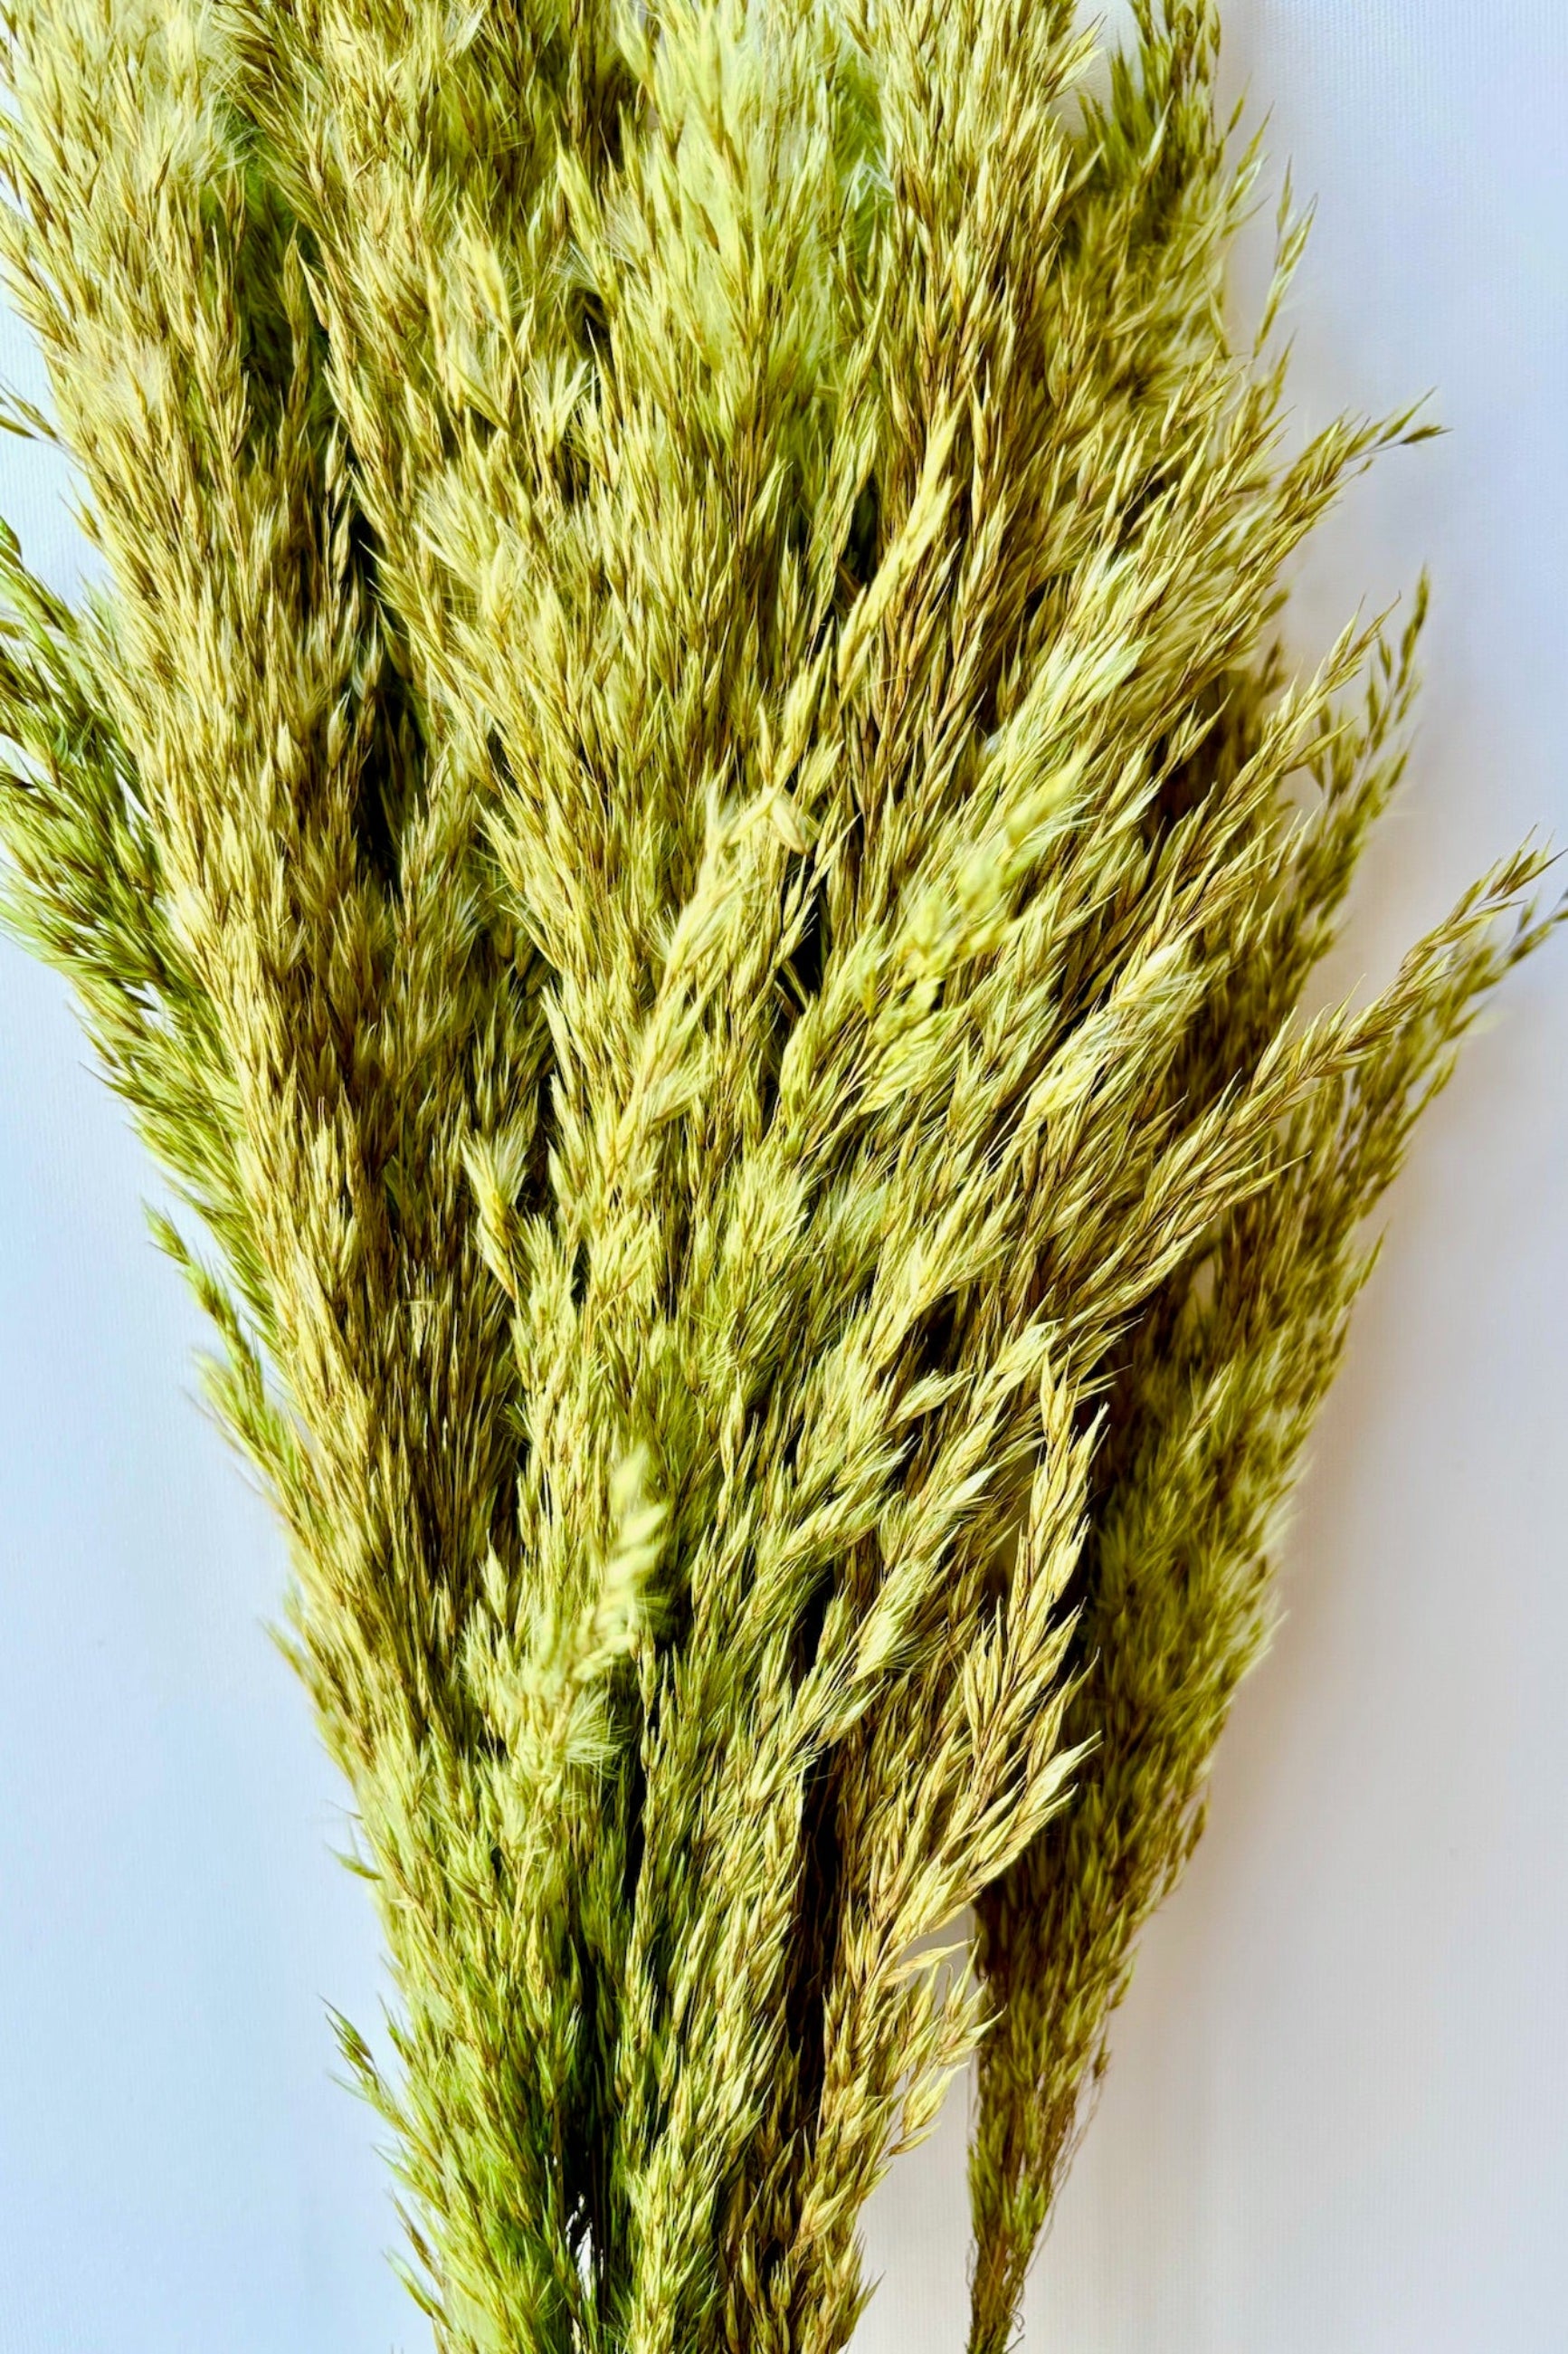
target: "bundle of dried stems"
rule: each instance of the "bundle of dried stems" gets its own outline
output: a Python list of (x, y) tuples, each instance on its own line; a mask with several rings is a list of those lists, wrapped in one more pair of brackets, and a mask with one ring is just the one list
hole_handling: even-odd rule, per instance
[(1370, 1261), (1365, 1222), (1481, 997), (1541, 934), (1530, 849), (1479, 882), (1371, 1002), (1301, 1013), (1365, 838), (1400, 774), (1415, 630), (1352, 629), (1304, 674), (1277, 651), (1281, 568), (1350, 476), (1417, 422), (1339, 422), (1289, 455), (1271, 330), (1301, 229), (1282, 217), (1277, 284), (1255, 342), (1227, 330), (1224, 270), (1259, 172), (1215, 107), (1216, 27), (1207, 0), (1146, 0), (1109, 63), (1051, 0), (6, 0), (1, 242), (13, 298), (48, 359), (55, 433), (73, 459), (101, 582), (71, 610), (5, 549), (0, 692), (12, 921), (70, 978), (104, 1065), (207, 1242), (159, 1223), (218, 1331), (210, 1394), (289, 1532), (291, 1649), (353, 1794), (399, 1999), (382, 2062), (346, 2024), (343, 2043), (394, 2135), (418, 2296), (449, 2354), (830, 2354), (864, 2304), (856, 2222), (870, 2190), (977, 2050), (972, 2354), (1001, 2354), (1143, 1923), (1192, 1850), (1213, 1744), (1269, 1623), (1271, 1532)]

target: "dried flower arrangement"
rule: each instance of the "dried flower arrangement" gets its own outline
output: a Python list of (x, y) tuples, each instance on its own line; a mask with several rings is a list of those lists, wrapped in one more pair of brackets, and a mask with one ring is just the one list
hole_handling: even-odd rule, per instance
[(1479, 1001), (1542, 933), (1533, 849), (1489, 873), (1371, 1002), (1302, 1013), (1364, 841), (1400, 776), (1417, 627), (1353, 629), (1305, 673), (1280, 651), (1281, 569), (1351, 475), (1421, 424), (1340, 422), (1287, 456), (1271, 330), (1302, 236), (1287, 213), (1268, 313), (1244, 348), (1224, 317), (1224, 265), (1259, 173), (1215, 105), (1216, 25), (1208, 0), (1142, 0), (1107, 76), (1063, 0), (7, 0), (1, 240), (12, 296), (48, 358), (57, 435), (74, 461), (103, 583), (71, 610), (4, 548), (0, 698), (11, 921), (72, 981), (98, 1052), (207, 1244), (158, 1222), (217, 1330), (211, 1398), (274, 1500), (292, 1548), (290, 1648), (352, 1791), (400, 2002), (385, 2062), (344, 2023), (344, 2048), (394, 2134), (418, 2297), (446, 2354), (830, 2354), (864, 2305), (856, 2222), (871, 2189), (977, 2052), (972, 2354), (1002, 2354), (1143, 1924), (1192, 1851), (1213, 1744), (1269, 1625), (1271, 1532), (1370, 1262), (1366, 1222)]

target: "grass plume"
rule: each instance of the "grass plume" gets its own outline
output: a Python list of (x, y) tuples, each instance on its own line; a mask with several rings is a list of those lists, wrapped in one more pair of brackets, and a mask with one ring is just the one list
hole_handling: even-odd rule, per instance
[[(1213, 1744), (1270, 1622), (1270, 1537), (1370, 1262), (1367, 1222), (1479, 1002), (1542, 934), (1537, 850), (1504, 857), (1365, 1003), (1302, 1013), (1364, 843), (1401, 774), (1419, 626), (1351, 628), (1310, 671), (1280, 649), (1281, 572), (1349, 479), (1421, 422), (1341, 419), (1289, 455), (1268, 326), (1301, 242), (1290, 216), (1256, 345), (1226, 327), (1224, 265), (1260, 171), (1215, 106), (1216, 20), (1206, 0), (1142, 0), (1106, 80), (1062, 0), (5, 0), (0, 260), (42, 354), (103, 578), (73, 609), (0, 547), (0, 804), (13, 925), (72, 980), (94, 1044), (187, 1213), (158, 1225), (214, 1322), (211, 1397), (278, 1508), (293, 1559), (287, 1641), (354, 1797), (399, 2000), (384, 2062), (343, 2021), (343, 2050), (392, 2132), (415, 2294), (444, 2354), (834, 2354), (865, 2301), (856, 2225), (868, 2193), (978, 2051), (971, 2354), (1002, 2354), (1144, 1923), (1192, 1850)], [(921, 1941), (972, 1910), (974, 1935), (934, 1958)]]

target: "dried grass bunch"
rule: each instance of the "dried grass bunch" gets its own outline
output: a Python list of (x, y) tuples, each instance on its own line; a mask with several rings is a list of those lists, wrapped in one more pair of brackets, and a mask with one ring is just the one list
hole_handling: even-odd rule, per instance
[[(1146, 0), (1107, 75), (1058, 0), (7, 0), (2, 245), (13, 296), (48, 357), (58, 435), (75, 462), (103, 584), (69, 610), (5, 546), (0, 685), (12, 920), (71, 979), (102, 1060), (217, 1259), (159, 1222), (218, 1331), (210, 1394), (289, 1532), (292, 1653), (352, 1790), (400, 2000), (384, 2062), (345, 2025), (344, 2048), (394, 2133), (418, 2296), (448, 2354), (831, 2354), (864, 2304), (856, 2221), (870, 2190), (978, 2050), (972, 2354), (1001, 2354), (1143, 1923), (1192, 1850), (1212, 1745), (1268, 1626), (1270, 1533), (1369, 1264), (1365, 1224), (1479, 999), (1541, 936), (1531, 850), (1486, 876), (1371, 1002), (1300, 1013), (1365, 838), (1400, 774), (1414, 637), (1353, 628), (1304, 675), (1277, 648), (1281, 568), (1351, 473), (1418, 424), (1340, 422), (1288, 456), (1270, 328), (1301, 234), (1284, 218), (1275, 299), (1250, 349), (1226, 332), (1223, 273), (1259, 169), (1215, 111), (1216, 27), (1207, 0)], [(974, 1908), (954, 1952), (911, 1948)]]

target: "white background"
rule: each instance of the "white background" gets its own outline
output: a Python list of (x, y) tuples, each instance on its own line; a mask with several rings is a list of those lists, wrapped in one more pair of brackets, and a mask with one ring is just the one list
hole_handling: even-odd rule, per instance
[[(1516, 979), (1422, 1137), (1287, 1545), (1287, 1623), (1236, 1712), (1200, 1859), (1147, 1941), (1101, 2110), (1029, 2293), (1025, 2348), (1108, 2354), (1558, 2354), (1568, 2342), (1568, 942)], [(189, 1395), (196, 1318), (142, 1227), (143, 1156), (88, 1063), (59, 986), (8, 946), (0, 978), (0, 2354), (380, 2354), (429, 2342), (380, 2253), (396, 2237), (369, 2115), (334, 2085), (325, 2000), (373, 2025), (380, 1989), (365, 1891), (330, 1859), (345, 1820), (299, 1696), (262, 1631), (281, 1585), (281, 1544)], [(1545, 0), (1231, 0), (1229, 72), (1272, 109), (1271, 150), (1319, 200), (1319, 224), (1292, 308), (1301, 420), (1435, 390), (1450, 438), (1391, 460), (1325, 534), (1303, 579), (1297, 635), (1311, 652), (1363, 597), (1383, 602), (1430, 560), (1437, 594), (1414, 781), (1371, 860), (1340, 979), (1376, 973), (1484, 863), (1535, 825), (1568, 843), (1568, 10)], [(872, 2211), (869, 2256), (885, 2281), (856, 2344), (867, 2354), (960, 2354), (964, 2300), (963, 2102), (955, 2098), (931, 2145), (898, 2168)], [(46, 455), (8, 438), (0, 448), (0, 504), (41, 569), (69, 582), (77, 550)], [(31, 389), (29, 355), (7, 327), (0, 368)]]

